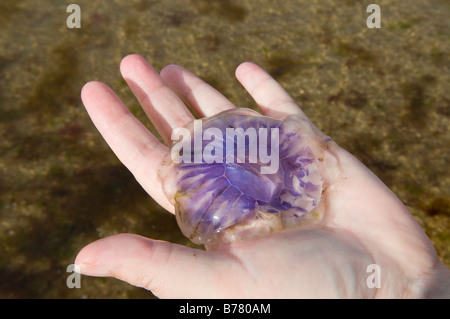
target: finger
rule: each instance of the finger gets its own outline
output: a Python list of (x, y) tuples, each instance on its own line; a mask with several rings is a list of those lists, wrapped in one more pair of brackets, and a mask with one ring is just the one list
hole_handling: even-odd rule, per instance
[(218, 281), (224, 275), (217, 272), (220, 263), (224, 259), (212, 253), (163, 241), (158, 241), (131, 234), (119, 234), (96, 241), (88, 245), (81, 250), (75, 260), (75, 265), (79, 266), (80, 272), (85, 275), (107, 277), (111, 276), (137, 286), (150, 290), (159, 297), (174, 298), (192, 298), (217, 296), (221, 289), (221, 285)]
[(167, 147), (159, 142), (157, 138), (150, 133), (141, 122), (134, 117), (115, 93), (106, 85), (100, 82), (89, 82), (82, 88), (81, 97), (83, 102), (94, 124), (119, 159), (133, 174), (137, 180), (152, 197), (161, 205), (168, 210), (174, 212), (173, 206), (167, 199), (163, 193), (161, 184), (157, 175), (157, 169), (159, 164), (168, 152)]
[(166, 83), (181, 97), (191, 106), (198, 115), (202, 117), (207, 116), (211, 116), (221, 112), (235, 107), (230, 101), (219, 92), (211, 86), (187, 70), (177, 65), (169, 65), (161, 70), (161, 76)]
[(126, 81), (151, 121), (165, 142), (169, 144), (172, 131), (174, 128), (183, 127), (195, 119), (180, 99), (170, 88), (166, 86), (154, 68), (142, 57), (138, 55), (129, 55), (122, 60), (120, 68), (122, 75)]
[(259, 106), (264, 114), (276, 118), (282, 118), (286, 116), (293, 115), (301, 116), (306, 119), (306, 116), (289, 95), (276, 80), (273, 79), (270, 75), (257, 65), (250, 62), (244, 62), (236, 70), (236, 76), (239, 81), (243, 85)]

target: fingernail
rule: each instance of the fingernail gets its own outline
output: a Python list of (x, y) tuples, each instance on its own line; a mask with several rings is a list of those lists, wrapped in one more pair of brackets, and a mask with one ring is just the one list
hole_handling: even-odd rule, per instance
[(101, 266), (94, 264), (86, 264), (80, 263), (82, 264), (75, 264), (74, 267), (74, 271), (84, 275), (93, 276), (97, 276), (101, 277), (110, 276), (110, 274), (109, 270)]

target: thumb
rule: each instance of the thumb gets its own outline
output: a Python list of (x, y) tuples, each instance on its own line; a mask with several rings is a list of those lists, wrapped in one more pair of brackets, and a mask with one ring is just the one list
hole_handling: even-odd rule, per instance
[(81, 250), (76, 258), (75, 262), (83, 275), (106, 277), (114, 277), (136, 286), (145, 288), (152, 291), (157, 297), (178, 298), (214, 297), (219, 290), (217, 279), (217, 267), (225, 257), (213, 252), (209, 252), (163, 241), (154, 240), (132, 234), (121, 234), (101, 239), (88, 245)]

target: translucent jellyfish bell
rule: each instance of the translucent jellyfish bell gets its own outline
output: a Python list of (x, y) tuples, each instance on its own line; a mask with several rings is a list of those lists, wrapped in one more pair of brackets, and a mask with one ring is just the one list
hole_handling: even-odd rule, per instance
[(212, 117), (196, 120), (187, 127), (174, 132), (171, 153), (163, 163), (159, 171), (165, 194), (175, 207), (177, 221), (184, 235), (197, 244), (213, 244), (219, 242), (228, 242), (265, 235), (301, 225), (314, 223), (321, 219), (321, 214), (318, 209), (322, 193), (322, 180), (319, 169), (320, 163), (311, 150), (302, 122), (298, 118), (290, 117), (281, 121), (267, 117), (249, 109), (239, 108), (223, 112)]

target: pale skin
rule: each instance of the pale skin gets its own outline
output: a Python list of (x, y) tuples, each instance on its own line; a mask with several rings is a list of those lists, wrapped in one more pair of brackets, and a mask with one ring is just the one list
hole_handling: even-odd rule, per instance
[[(430, 240), (404, 205), (370, 170), (349, 153), (331, 141), (323, 163), (332, 169), (323, 172), (326, 188), (322, 198), (324, 217), (320, 223), (307, 228), (291, 230), (257, 238), (221, 245), (212, 249), (201, 250), (131, 234), (120, 234), (98, 240), (84, 247), (75, 258), (82, 274), (94, 276), (110, 276), (147, 289), (160, 298), (413, 298), (450, 298), (450, 270), (440, 261)], [(82, 100), (93, 122), (116, 155), (153, 199), (172, 214), (175, 209), (164, 194), (157, 171), (159, 164), (168, 154), (172, 129), (182, 127), (195, 119), (181, 100), (186, 101), (199, 116), (212, 116), (222, 111), (236, 107), (220, 93), (199, 78), (180, 66), (168, 65), (159, 73), (140, 55), (129, 55), (123, 59), (120, 67), (121, 73), (165, 143), (164, 145), (136, 119), (112, 90), (101, 82), (89, 82), (82, 89)], [(253, 98), (264, 115), (281, 119), (287, 115), (297, 115), (314, 127), (286, 91), (259, 66), (246, 61), (237, 68), (236, 77)], [(380, 288), (370, 288), (366, 281), (373, 272), (367, 272), (367, 267), (372, 264), (380, 265)]]

